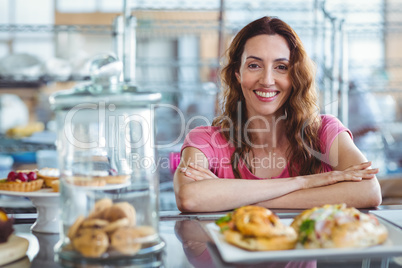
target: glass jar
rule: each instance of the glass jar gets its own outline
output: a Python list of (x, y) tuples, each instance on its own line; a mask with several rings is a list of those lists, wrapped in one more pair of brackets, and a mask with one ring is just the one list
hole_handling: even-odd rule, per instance
[(59, 258), (71, 261), (79, 260), (92, 261), (132, 258), (159, 251), (165, 246), (159, 235), (158, 227), (159, 219), (158, 206), (159, 178), (155, 162), (154, 129), (154, 106), (161, 98), (160, 93), (140, 92), (135, 86), (118, 83), (114, 69), (117, 62), (104, 59), (99, 66), (107, 71), (96, 71), (92, 78), (92, 83), (83, 85), (71, 90), (57, 92), (50, 97), (50, 102), (55, 112), (58, 130), (57, 139), (57, 146), (60, 175), (60, 206), (61, 237), (56, 247), (56, 253)]

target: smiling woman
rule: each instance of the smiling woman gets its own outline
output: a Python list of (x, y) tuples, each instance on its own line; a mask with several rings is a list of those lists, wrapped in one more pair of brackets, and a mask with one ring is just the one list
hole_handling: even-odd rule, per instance
[(234, 38), (228, 50), (228, 60), (222, 71), (223, 93), (222, 112), (209, 127), (199, 127), (191, 131), (187, 136), (181, 151), (181, 162), (175, 174), (174, 184), (177, 206), (182, 211), (218, 211), (227, 210), (250, 204), (256, 204), (270, 208), (307, 208), (326, 204), (345, 203), (350, 206), (359, 207), (372, 207), (381, 204), (381, 192), (376, 176), (378, 169), (371, 168), (371, 164), (353, 143), (351, 132), (335, 117), (327, 115), (320, 115), (317, 102), (314, 65), (304, 49), (303, 45), (296, 33), (284, 22), (278, 18), (264, 17), (245, 26)]

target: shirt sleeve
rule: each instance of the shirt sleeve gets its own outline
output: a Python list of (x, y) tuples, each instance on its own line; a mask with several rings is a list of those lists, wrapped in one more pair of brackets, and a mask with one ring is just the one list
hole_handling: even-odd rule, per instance
[(183, 145), (181, 149), (181, 153), (185, 148), (189, 147), (193, 147), (200, 150), (206, 156), (208, 160), (214, 157), (214, 148), (212, 142), (211, 135), (212, 137), (212, 131), (211, 127), (198, 127), (193, 129), (187, 134), (187, 135), (184, 141)]
[(323, 115), (322, 118), (322, 123), (319, 136), (321, 143), (321, 149), (324, 156), (324, 159), (323, 159), (325, 163), (329, 164), (329, 152), (332, 145), (336, 137), (342, 132), (346, 131), (350, 136), (353, 140), (353, 136), (350, 130), (343, 125), (339, 119), (334, 116), (330, 115)]

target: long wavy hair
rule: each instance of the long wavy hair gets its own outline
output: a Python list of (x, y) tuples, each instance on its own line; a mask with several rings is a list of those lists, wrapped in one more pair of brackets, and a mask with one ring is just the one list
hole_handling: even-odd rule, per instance
[(236, 72), (240, 71), (241, 59), (247, 40), (255, 36), (264, 34), (271, 35), (277, 34), (285, 38), (290, 49), (289, 72), (291, 83), (291, 93), (288, 99), (281, 108), (287, 112), (285, 123), (286, 135), (289, 145), (286, 155), (288, 163), (297, 163), (288, 166), (290, 175), (304, 175), (322, 172), (323, 168), (321, 160), (313, 156), (312, 151), (321, 152), (321, 144), (318, 134), (321, 123), (317, 101), (317, 95), (315, 81), (315, 67), (312, 61), (308, 56), (299, 37), (291, 27), (280, 19), (272, 17), (263, 17), (250, 23), (238, 32), (227, 51), (227, 63), (221, 71), (221, 77), (223, 89), (223, 100), (220, 115), (213, 120), (212, 126), (219, 126), (223, 129), (230, 129), (230, 131), (221, 131), (225, 138), (236, 148), (231, 158), (231, 166), (236, 178), (240, 178), (239, 165), (240, 158), (249, 167), (247, 156), (252, 149), (249, 141), (253, 139), (244, 128), (248, 119), (245, 101), (240, 84), (236, 77)]

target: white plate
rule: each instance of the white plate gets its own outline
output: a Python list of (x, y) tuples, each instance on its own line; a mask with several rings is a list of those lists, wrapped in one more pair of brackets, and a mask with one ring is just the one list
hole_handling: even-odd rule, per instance
[(371, 211), (369, 212), (388, 221), (402, 228), (402, 210), (376, 210), (375, 211)]
[(0, 190), (0, 194), (12, 196), (29, 197), (52, 197), (59, 196), (59, 193), (57, 192), (53, 192), (53, 189), (49, 188), (47, 189), (41, 189), (37, 191), (30, 192), (26, 192), (8, 191)]
[[(227, 262), (240, 262), (253, 263), (265, 261), (280, 261), (284, 260), (288, 261), (299, 260), (312, 260), (334, 258), (340, 258), (344, 259), (349, 258), (357, 259), (362, 258), (369, 258), (401, 255), (402, 251), (402, 230), (379, 218), (380, 222), (385, 225), (389, 233), (389, 238), (384, 244), (367, 248), (341, 249), (299, 249), (276, 251), (248, 251), (234, 246), (226, 242), (223, 236), (219, 231), (219, 227), (214, 223), (207, 224), (206, 227), (209, 232), (219, 251), (223, 260)], [(285, 224), (290, 224), (293, 219), (282, 219), (281, 221)]]

